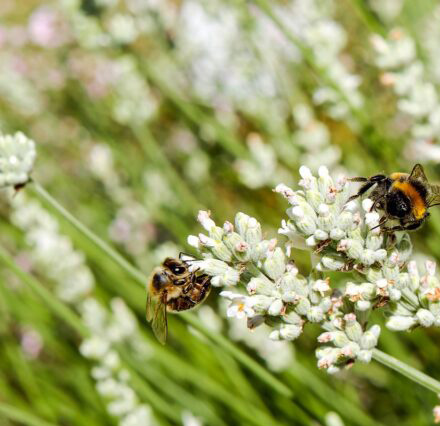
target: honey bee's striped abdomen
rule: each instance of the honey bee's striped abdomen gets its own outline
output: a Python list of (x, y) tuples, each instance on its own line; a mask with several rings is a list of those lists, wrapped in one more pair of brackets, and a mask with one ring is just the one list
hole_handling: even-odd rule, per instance
[(191, 309), (202, 302), (208, 295), (210, 291), (211, 287), (211, 277), (205, 274), (203, 274), (196, 277), (196, 279), (181, 290), (181, 295), (177, 297), (168, 300), (167, 305), (167, 310), (170, 312), (177, 312)]

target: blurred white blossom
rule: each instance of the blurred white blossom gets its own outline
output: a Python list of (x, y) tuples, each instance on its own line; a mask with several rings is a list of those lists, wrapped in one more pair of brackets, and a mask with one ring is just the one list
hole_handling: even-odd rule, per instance
[(32, 170), (36, 156), (35, 142), (28, 138), (21, 132), (18, 132), (13, 135), (0, 135), (0, 187), (16, 186), (27, 183), (30, 178), (30, 174)]

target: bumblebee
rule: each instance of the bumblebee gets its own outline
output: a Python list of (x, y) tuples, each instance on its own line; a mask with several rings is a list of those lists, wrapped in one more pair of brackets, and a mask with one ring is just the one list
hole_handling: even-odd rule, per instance
[(167, 321), (167, 312), (173, 313), (191, 309), (200, 304), (205, 300), (211, 289), (211, 276), (195, 271), (190, 271), (189, 267), (191, 262), (195, 259), (181, 253), (178, 259), (170, 258), (166, 258), (161, 266), (154, 269), (148, 282), (148, 288), (146, 308), (146, 320), (151, 323), (153, 331), (157, 339), (163, 344), (165, 344), (168, 330)]
[[(440, 204), (440, 186), (429, 184), (425, 174), (423, 168), (420, 164), (416, 164), (413, 168), (410, 174), (404, 173), (393, 173), (389, 176), (378, 174), (369, 178), (361, 177), (356, 177), (348, 180), (355, 182), (364, 182), (357, 193), (348, 199), (350, 201), (356, 199), (368, 191), (375, 186), (369, 197), (373, 200), (373, 204), (370, 211), (381, 210), (384, 212), (384, 216), (380, 219), (378, 226), (385, 232), (406, 231), (418, 229), (424, 222), (429, 215), (428, 209), (432, 207)], [(389, 227), (385, 227), (387, 220), (397, 220), (400, 225)]]

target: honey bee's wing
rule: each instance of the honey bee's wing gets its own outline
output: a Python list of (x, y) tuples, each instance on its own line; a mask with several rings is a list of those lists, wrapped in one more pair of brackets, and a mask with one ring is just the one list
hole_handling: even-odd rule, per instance
[(154, 308), (155, 303), (150, 293), (150, 291), (147, 292), (146, 312), (146, 318), (149, 323), (153, 318)]
[(430, 192), (429, 190), (430, 193), (428, 201), (428, 206), (431, 207), (435, 206), (440, 204), (440, 185), (431, 184), (430, 186), (429, 184)]
[(427, 182), (427, 180), (426, 176), (424, 172), (423, 166), (420, 164), (416, 164), (413, 168), (410, 175), (410, 178), (416, 179), (421, 181), (422, 182)]
[(165, 291), (159, 298), (155, 298), (154, 296), (150, 298), (150, 312), (147, 311), (147, 318), (148, 320), (148, 315), (152, 315), (151, 323), (154, 334), (161, 344), (165, 344), (167, 337), (168, 328), (167, 323), (167, 313), (166, 306), (167, 294)]

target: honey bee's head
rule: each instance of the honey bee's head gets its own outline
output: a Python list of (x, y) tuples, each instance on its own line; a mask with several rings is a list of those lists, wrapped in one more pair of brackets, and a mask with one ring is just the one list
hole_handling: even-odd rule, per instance
[(177, 259), (171, 258), (166, 258), (164, 262), (163, 263), (163, 267), (165, 268), (172, 274), (177, 278), (185, 276), (189, 273), (187, 265), (183, 262)]

